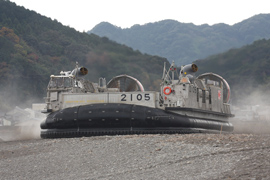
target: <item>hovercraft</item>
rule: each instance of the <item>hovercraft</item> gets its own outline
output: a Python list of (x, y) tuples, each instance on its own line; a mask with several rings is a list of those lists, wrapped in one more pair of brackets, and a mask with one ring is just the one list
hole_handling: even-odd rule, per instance
[(41, 138), (50, 138), (75, 137), (103, 135), (142, 134), (199, 133), (214, 133), (229, 132), (233, 131), (233, 127), (229, 120), (232, 116), (229, 103), (230, 93), (230, 88), (225, 79), (218, 75), (213, 73), (205, 73), (195, 78), (195, 73), (199, 68), (194, 64), (182, 66), (179, 74), (176, 66), (173, 62), (167, 71), (164, 63), (164, 70), (160, 87), (160, 92), (150, 91), (145, 91), (143, 86), (136, 78), (126, 75), (121, 75), (115, 77), (107, 83), (104, 78), (100, 78), (98, 83), (91, 82), (83, 78), (88, 72), (87, 68), (78, 66), (72, 71), (60, 72), (60, 75), (51, 75), (47, 89), (46, 106), (45, 113), (49, 113), (45, 121), (41, 123)]

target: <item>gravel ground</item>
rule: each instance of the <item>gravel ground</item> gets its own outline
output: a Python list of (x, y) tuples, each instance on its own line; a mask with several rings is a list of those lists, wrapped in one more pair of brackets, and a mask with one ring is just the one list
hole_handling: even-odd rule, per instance
[(160, 179), (229, 179), (270, 179), (270, 134), (177, 134), (173, 135), (140, 135), (108, 136), (75, 138), (26, 140), (20, 141), (0, 142), (0, 179), (23, 179), (27, 180), (32, 179), (45, 179), (49, 180), (62, 179)]

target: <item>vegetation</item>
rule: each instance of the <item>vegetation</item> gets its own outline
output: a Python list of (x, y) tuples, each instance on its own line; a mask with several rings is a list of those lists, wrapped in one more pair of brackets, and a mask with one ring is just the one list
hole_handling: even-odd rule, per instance
[(208, 57), (210, 55), (224, 52), (232, 48), (238, 48), (244, 45), (251, 44), (253, 41), (265, 38), (266, 39), (270, 38), (270, 14), (260, 14), (243, 21), (232, 26), (224, 24), (217, 24), (210, 26), (206, 24), (198, 26), (190, 23), (182, 23), (172, 20), (165, 20), (153, 23), (149, 23), (144, 25), (135, 25), (130, 28), (122, 29), (106, 22), (103, 22), (94, 27), (89, 33), (93, 33), (103, 37), (104, 36), (122, 44), (126, 44), (126, 45), (143, 52), (168, 58), (171, 63), (174, 60), (177, 64), (182, 65), (190, 63), (195, 60)]
[(128, 74), (135, 77), (142, 82), (146, 89), (153, 90), (158, 90), (158, 86), (162, 71), (164, 62), (169, 62), (164, 58), (143, 54), (128, 47), (112, 41), (105, 37), (101, 38), (93, 34), (81, 33), (71, 28), (64, 26), (55, 20), (40, 15), (33, 11), (30, 11), (18, 6), (14, 3), (4, 0), (0, 0), (0, 101), (0, 110), (5, 110), (14, 105), (22, 105), (19, 103), (36, 102), (43, 102), (42, 98), (45, 96), (46, 87), (51, 74), (58, 74), (62, 70), (72, 70), (75, 66), (75, 62), (78, 61), (80, 65), (87, 67), (89, 71), (87, 78), (96, 83), (99, 77), (104, 77), (108, 80), (117, 75), (122, 74)]

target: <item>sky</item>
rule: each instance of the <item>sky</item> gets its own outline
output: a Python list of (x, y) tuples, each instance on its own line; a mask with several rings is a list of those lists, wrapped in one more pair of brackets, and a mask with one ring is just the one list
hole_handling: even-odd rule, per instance
[(192, 23), (196, 25), (207, 24), (211, 25), (221, 23), (232, 25), (255, 15), (263, 13), (270, 13), (270, 0), (9, 0), (20, 6), (24, 6), (27, 9), (33, 10), (40, 14), (62, 23), (62, 24), (73, 28), (81, 32), (91, 30), (95, 25), (105, 21), (122, 28), (128, 28), (136, 24), (142, 25), (147, 23), (170, 19), (176, 20), (183, 23)]

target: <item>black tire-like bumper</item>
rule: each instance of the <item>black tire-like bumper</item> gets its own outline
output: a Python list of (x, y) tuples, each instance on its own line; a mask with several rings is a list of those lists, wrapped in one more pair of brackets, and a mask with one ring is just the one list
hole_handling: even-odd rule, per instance
[(227, 121), (221, 121), (202, 118), (195, 118), (181, 115), (160, 109), (127, 104), (113, 104), (95, 104), (79, 106), (68, 108), (49, 114), (46, 120), (41, 123), (41, 129), (43, 129), (41, 133), (41, 138), (81, 137), (84, 136), (107, 135), (136, 134), (160, 134), (183, 133), (196, 133), (207, 132), (205, 133), (229, 132), (233, 131), (233, 126)]

